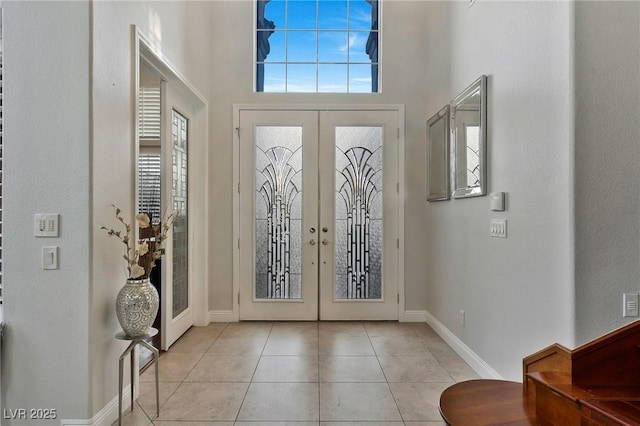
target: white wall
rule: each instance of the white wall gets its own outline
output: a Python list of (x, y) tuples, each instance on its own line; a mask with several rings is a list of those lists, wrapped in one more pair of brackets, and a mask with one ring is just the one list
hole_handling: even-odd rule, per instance
[[(119, 245), (98, 229), (102, 225), (114, 225), (113, 213), (108, 204), (115, 203), (132, 217), (134, 177), (133, 88), (135, 83), (132, 24), (138, 25), (181, 73), (203, 93), (209, 92), (209, 2), (10, 2), (3, 2), (4, 58), (4, 248), (3, 253), (5, 310), (8, 332), (4, 347), (2, 408), (56, 408), (58, 419), (37, 424), (60, 424), (60, 419), (91, 419), (117, 396), (118, 357), (127, 343), (114, 340), (118, 328), (114, 307), (115, 295), (126, 279)], [(61, 236), (55, 239), (33, 238), (33, 213), (61, 213)], [(59, 271), (41, 271), (41, 249), (43, 245), (59, 245)], [(6, 424), (35, 424), (31, 418), (24, 421), (2, 421)]]
[[(3, 274), (5, 313), (8, 329), (3, 348), (3, 390), (1, 407), (7, 409), (31, 408), (58, 409), (58, 418), (89, 417), (89, 304), (91, 280), (90, 229), (90, 49), (89, 25), (90, 7), (88, 3), (15, 2), (3, 0), (4, 62), (4, 151)], [(34, 238), (34, 213), (60, 213), (60, 238)], [(41, 269), (41, 246), (59, 246), (59, 270), (47, 271)], [(59, 420), (41, 421), (28, 419), (19, 421), (3, 420), (3, 424), (59, 424)]]
[(577, 2), (576, 7), (576, 123), (575, 178), (576, 220), (576, 343), (582, 343), (638, 318), (622, 318), (622, 293), (639, 293), (640, 273), (640, 185), (640, 2)]
[[(637, 183), (638, 127), (638, 3), (608, 6), (577, 4), (576, 34), (572, 2), (477, 2), (470, 9), (465, 2), (387, 1), (383, 10), (383, 45), (382, 58), (382, 93), (353, 95), (252, 93), (253, 1), (205, 2), (3, 2), (5, 55), (4, 174), (4, 291), (9, 328), (3, 359), (3, 408), (57, 407), (60, 418), (91, 418), (117, 393), (117, 359), (125, 344), (112, 338), (118, 328), (112, 304), (125, 277), (116, 244), (97, 229), (112, 222), (111, 202), (133, 213), (134, 145), (132, 91), (134, 86), (131, 24), (137, 24), (200, 92), (210, 96), (210, 310), (232, 309), (232, 105), (236, 103), (285, 104), (293, 103), (406, 104), (406, 309), (427, 310), (506, 378), (520, 379), (522, 357), (556, 341), (569, 345), (618, 326), (621, 290), (638, 290), (638, 189), (630, 187)], [(489, 190), (508, 192), (506, 213), (489, 213), (487, 197), (434, 203), (425, 203), (425, 120), (482, 73), (489, 74)], [(53, 212), (62, 214), (61, 238), (47, 241), (33, 238), (33, 213)], [(60, 246), (60, 271), (40, 270), (40, 251), (43, 244)], [(487, 235), (490, 217), (503, 217), (509, 220), (509, 239), (492, 239)], [(611, 235), (597, 231), (612, 221), (622, 225)], [(458, 325), (458, 309), (466, 310), (466, 328)], [(603, 149), (602, 141), (614, 141), (613, 150)], [(611, 200), (617, 208), (609, 209), (601, 200)]]
[(253, 92), (253, 1), (216, 1), (212, 3), (212, 52), (210, 137), (211, 141), (210, 160), (211, 181), (210, 202), (211, 249), (210, 254), (211, 287), (209, 293), (209, 306), (212, 311), (230, 311), (232, 307), (232, 208), (233, 193), (232, 176), (232, 110), (233, 104), (247, 104), (251, 103), (280, 105), (287, 104), (406, 104), (406, 192), (407, 210), (405, 224), (414, 238), (406, 240), (406, 295), (407, 309), (424, 309), (427, 297), (423, 271), (422, 239), (418, 236), (423, 228), (422, 206), (425, 198), (424, 183), (424, 144), (426, 115), (425, 102), (428, 87), (443, 86), (443, 72), (431, 74), (424, 72), (429, 56), (423, 47), (429, 31), (424, 21), (429, 6), (427, 2), (405, 1), (390, 1), (383, 4), (381, 65), (382, 94), (274, 94)]
[[(450, 20), (436, 22), (440, 32), (450, 32), (450, 100), (483, 73), (488, 75), (488, 190), (507, 192), (507, 212), (490, 212), (488, 197), (453, 200), (428, 204), (423, 218), (426, 222), (426, 251), (424, 255), (428, 290), (427, 310), (503, 377), (521, 379), (521, 358), (554, 342), (573, 345), (574, 302), (573, 289), (573, 151), (572, 4), (563, 2), (493, 2), (477, 1), (470, 9), (466, 2), (452, 2)], [(498, 239), (489, 237), (490, 218), (505, 218), (508, 222), (508, 239)], [(431, 86), (430, 93), (442, 100), (430, 110), (431, 115), (445, 102), (441, 90)], [(459, 325), (459, 309), (466, 312), (466, 326)]]
[(134, 109), (132, 93), (135, 80), (133, 72), (135, 58), (132, 54), (133, 42), (131, 25), (136, 25), (164, 55), (175, 68), (203, 94), (209, 91), (209, 51), (210, 2), (95, 2), (93, 13), (93, 140), (92, 170), (93, 186), (93, 221), (91, 226), (93, 247), (93, 289), (91, 303), (91, 365), (92, 415), (101, 410), (117, 393), (118, 357), (127, 344), (114, 340), (113, 335), (120, 329), (114, 314), (115, 296), (126, 278), (117, 241), (109, 240), (99, 228), (102, 224), (113, 224), (113, 213), (108, 205), (115, 203), (132, 216), (134, 212), (133, 197), (135, 161), (134, 152)]

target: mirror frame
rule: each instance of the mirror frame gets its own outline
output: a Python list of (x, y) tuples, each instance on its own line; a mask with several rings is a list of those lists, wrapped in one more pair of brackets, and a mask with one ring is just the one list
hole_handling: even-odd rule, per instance
[[(427, 186), (427, 201), (442, 201), (450, 199), (450, 136), (450, 105), (447, 105), (427, 120), (427, 163), (428, 167)], [(442, 122), (444, 123), (444, 131), (435, 133), (436, 125)], [(442, 178), (442, 185), (435, 185), (438, 177)], [(437, 142), (442, 141), (442, 143)]]
[[(470, 85), (451, 102), (451, 120), (450, 124), (451, 140), (451, 164), (452, 170), (451, 179), (451, 183), (453, 190), (452, 194), (453, 198), (465, 198), (470, 197), (483, 196), (487, 194), (487, 169), (486, 165), (487, 127), (487, 96), (486, 92), (487, 84), (487, 76), (483, 75)], [(456, 113), (457, 109), (478, 92), (480, 96), (480, 109), (479, 152), (480, 184), (472, 187), (462, 186), (458, 181), (458, 171), (462, 168), (466, 169), (466, 164), (459, 163), (467, 157), (457, 156), (458, 144), (458, 137), (456, 129), (460, 123), (456, 123)]]

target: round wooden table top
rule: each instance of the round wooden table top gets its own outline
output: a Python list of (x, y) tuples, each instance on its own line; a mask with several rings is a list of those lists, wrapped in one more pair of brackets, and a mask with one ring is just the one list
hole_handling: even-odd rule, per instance
[(471, 380), (452, 385), (441, 394), (440, 401), (440, 411), (443, 418), (448, 425), (455, 426), (475, 426), (505, 424), (514, 425), (535, 425), (535, 406), (528, 404), (524, 397), (524, 388), (522, 383), (498, 380)]

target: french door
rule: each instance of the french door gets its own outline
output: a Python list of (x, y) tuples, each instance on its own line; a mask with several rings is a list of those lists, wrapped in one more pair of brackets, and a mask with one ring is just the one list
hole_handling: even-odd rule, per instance
[(267, 111), (241, 110), (240, 115), (240, 215), (239, 219), (240, 273), (240, 319), (308, 320), (397, 319), (398, 233), (398, 156), (398, 111)]
[(174, 212), (174, 223), (169, 231), (165, 246), (165, 255), (162, 259), (161, 310), (162, 308), (161, 346), (164, 351), (194, 324), (192, 300), (193, 292), (191, 264), (189, 257), (192, 243), (189, 238), (189, 217), (191, 201), (189, 197), (189, 144), (193, 106), (169, 84), (162, 81), (162, 93), (167, 95), (162, 97), (162, 112), (163, 137), (161, 145), (161, 160), (162, 192), (161, 205), (164, 212)]

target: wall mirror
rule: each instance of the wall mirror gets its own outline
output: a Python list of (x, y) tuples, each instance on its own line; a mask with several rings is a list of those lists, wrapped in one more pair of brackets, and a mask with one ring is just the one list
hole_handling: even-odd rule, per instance
[(450, 114), (451, 118), (452, 171), (453, 198), (460, 198), (486, 195), (486, 135), (487, 131), (486, 122), (487, 111), (486, 100), (486, 85), (487, 77), (483, 75), (466, 89), (452, 101)]
[(450, 108), (448, 104), (427, 121), (427, 161), (428, 167), (427, 186), (428, 190), (427, 197), (428, 201), (449, 200), (449, 162)]

